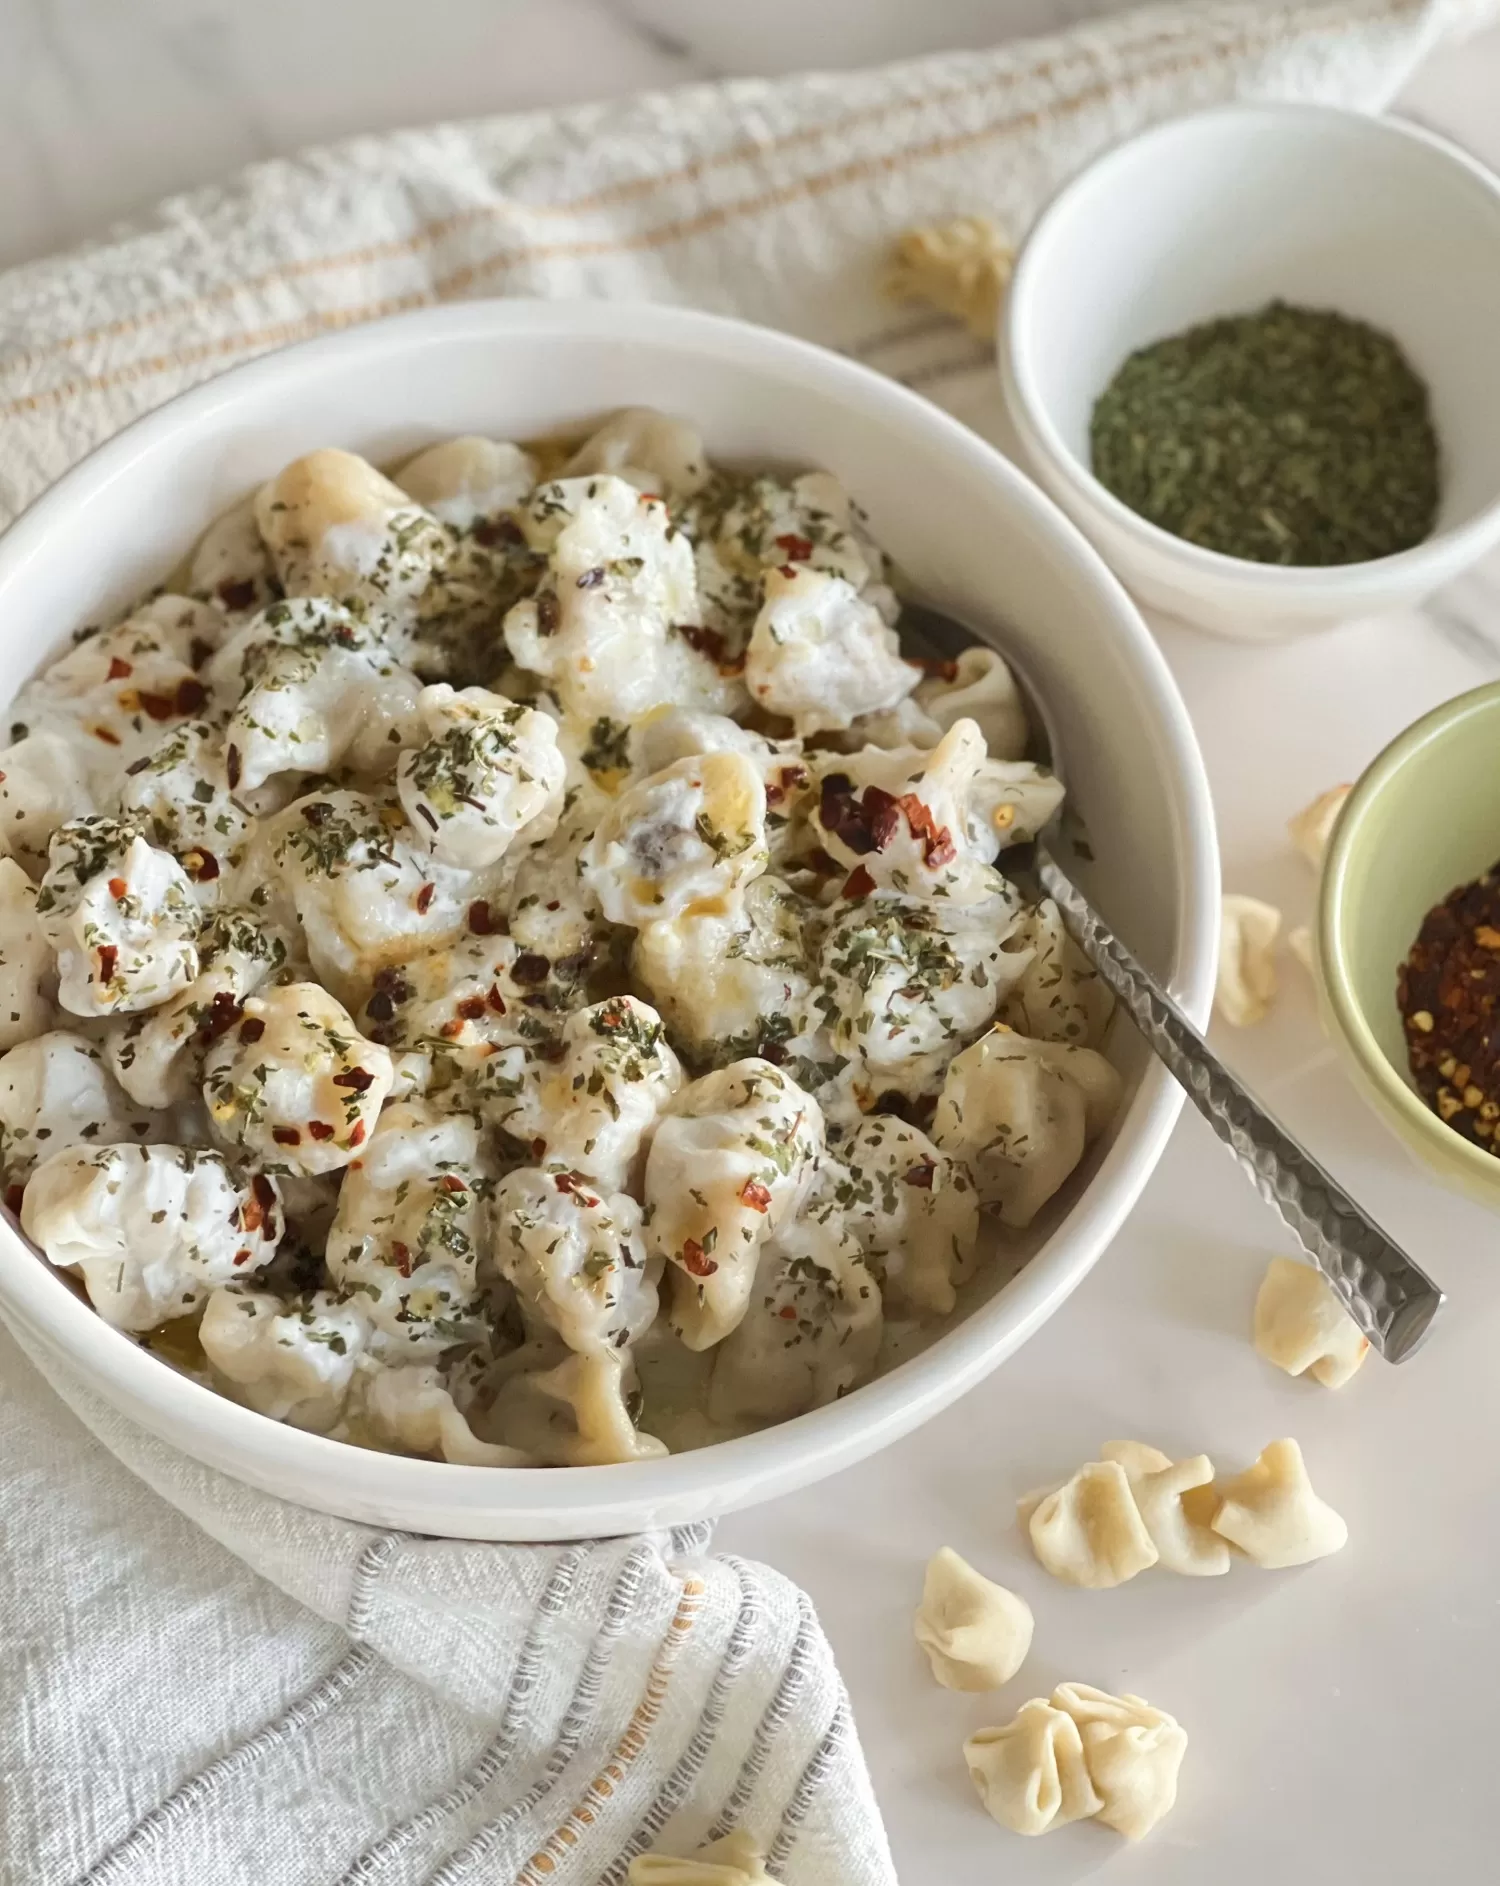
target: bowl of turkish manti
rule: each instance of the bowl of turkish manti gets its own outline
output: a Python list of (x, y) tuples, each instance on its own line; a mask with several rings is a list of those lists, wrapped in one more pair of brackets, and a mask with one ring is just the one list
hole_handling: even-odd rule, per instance
[(785, 337), (682, 312), (504, 303), (413, 316), (255, 362), (144, 420), (62, 481), (0, 544), (0, 591), (20, 673), (0, 760), (5, 904), (0, 1299), (33, 1353), (206, 1462), (308, 1505), (433, 1533), (516, 1538), (582, 1535), (698, 1516), (809, 1480), (909, 1429), (1019, 1344), (1086, 1272), (1142, 1185), (1177, 1105), (1046, 903), (1007, 873), (1007, 856), (1055, 813), (1063, 788), (1027, 755), (1027, 723), (1007, 664), (989, 645), (925, 664), (901, 646), (899, 590), (908, 585), (1020, 649), (1058, 703), (1074, 771), (1080, 871), (1111, 916), (1200, 1015), (1209, 994), (1217, 883), (1206, 786), (1179, 700), (1134, 611), (1072, 529), (979, 440), (895, 387)]

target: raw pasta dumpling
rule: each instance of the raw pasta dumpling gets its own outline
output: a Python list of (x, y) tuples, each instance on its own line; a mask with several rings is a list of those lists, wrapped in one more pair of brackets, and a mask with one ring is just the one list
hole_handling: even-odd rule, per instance
[(1031, 1496), (1020, 1505), (1035, 1556), (1044, 1568), (1063, 1582), (1088, 1589), (1109, 1589), (1157, 1563), (1159, 1553), (1135, 1503), (1126, 1470), (1116, 1461), (1086, 1463), (1061, 1487), (1038, 1498)]
[(1116, 1696), (1081, 1683), (1063, 1683), (1053, 1692), (1052, 1705), (1064, 1711), (1078, 1727), (1090, 1780), (1102, 1804), (1093, 1817), (1133, 1841), (1143, 1838), (1175, 1806), (1180, 1768), (1187, 1748), (1187, 1734), (1173, 1717), (1129, 1693)]
[(1257, 1295), (1254, 1316), (1254, 1345), (1262, 1357), (1293, 1376), (1307, 1374), (1327, 1388), (1339, 1388), (1352, 1379), (1371, 1347), (1320, 1272), (1308, 1263), (1280, 1256), (1272, 1259)]
[(1032, 1610), (1021, 1597), (981, 1575), (956, 1552), (945, 1546), (929, 1562), (915, 1622), (916, 1641), (928, 1658), (935, 1680), (947, 1689), (976, 1693), (1001, 1687), (1017, 1673), (1030, 1650), (1034, 1626)]
[(21, 1226), (55, 1266), (78, 1271), (96, 1311), (117, 1328), (140, 1332), (195, 1311), (213, 1286), (255, 1273), (272, 1256), (282, 1231), (279, 1198), (274, 1182), (262, 1173), (241, 1181), (219, 1154), (174, 1146), (117, 1144), (68, 1147), (45, 1158), (28, 1180), (21, 1206)]
[(1192, 1576), (1220, 1575), (1230, 1570), (1230, 1550), (1210, 1525), (1219, 1502), (1213, 1488), (1213, 1465), (1205, 1454), (1177, 1462), (1153, 1447), (1135, 1441), (1106, 1442), (1101, 1451), (1103, 1461), (1118, 1463), (1125, 1471), (1138, 1514), (1158, 1554), (1157, 1563), (1165, 1570)]
[(1066, 1712), (1039, 1698), (1026, 1702), (1008, 1726), (981, 1729), (964, 1742), (964, 1754), (970, 1775), (986, 1812), (1001, 1825), (1018, 1834), (1036, 1836), (1098, 1813), (1102, 1804), (1089, 1775), (1078, 1726)]
[(1213, 1530), (1255, 1563), (1269, 1570), (1300, 1566), (1338, 1551), (1347, 1543), (1348, 1531), (1344, 1520), (1314, 1492), (1299, 1445), (1294, 1440), (1284, 1439), (1269, 1444), (1246, 1471), (1216, 1486), (1217, 1510), (1212, 1521)]
[(627, 1877), (628, 1886), (778, 1886), (766, 1869), (762, 1849), (744, 1832), (738, 1829), (706, 1845), (690, 1858), (678, 1858), (662, 1853), (640, 1855), (631, 1860)]

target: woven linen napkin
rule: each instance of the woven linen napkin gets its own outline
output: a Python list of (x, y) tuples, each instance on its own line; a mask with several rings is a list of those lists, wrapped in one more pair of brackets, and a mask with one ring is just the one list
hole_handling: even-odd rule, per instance
[[(623, 1880), (631, 1856), (652, 1846), (683, 1853), (733, 1825), (750, 1830), (787, 1886), (883, 1886), (896, 1878), (842, 1685), (807, 1598), (768, 1568), (709, 1554), (708, 1530), (555, 1548), (427, 1540), (330, 1519), (245, 1489), (142, 1433), (55, 1360), (33, 1367), (0, 1331), (0, 1671), (0, 1881), (6, 1886), (430, 1886)], [(853, 74), (701, 87), (627, 102), (372, 138), (255, 168), (230, 186), (171, 200), (139, 227), (0, 279), (0, 520), (14, 514), (77, 458), (135, 416), (237, 360), (315, 333), (450, 298), (514, 293), (652, 298), (735, 312), (831, 344), (921, 388), (984, 431), (996, 418), (986, 350), (953, 322), (892, 307), (881, 298), (882, 255), (903, 226), (979, 209), (1019, 236), (1048, 196), (1095, 151), (1145, 122), (1230, 96), (1285, 96), (1379, 109), (1439, 35), (1487, 16), (1486, 0), (1352, 0), (1295, 6), (1241, 2), (1148, 10), (1054, 38)]]

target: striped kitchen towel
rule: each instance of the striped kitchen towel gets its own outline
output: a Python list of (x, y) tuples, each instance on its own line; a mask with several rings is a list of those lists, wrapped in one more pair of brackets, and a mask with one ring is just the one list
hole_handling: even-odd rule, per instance
[[(0, 1883), (16, 1886), (598, 1886), (650, 1846), (683, 1853), (732, 1826), (749, 1830), (786, 1886), (886, 1886), (896, 1877), (837, 1669), (806, 1597), (769, 1568), (711, 1555), (706, 1530), (565, 1547), (507, 1547), (415, 1538), (319, 1516), (236, 1485), (129, 1425), (67, 1369), (39, 1370), (0, 1332), (0, 1671)], [(304, 336), (452, 297), (513, 293), (656, 298), (737, 312), (857, 353), (988, 430), (997, 416), (986, 350), (954, 322), (890, 308), (880, 299), (883, 255), (905, 225), (977, 210), (1019, 235), (1060, 182), (1106, 143), (1152, 119), (1234, 95), (1297, 97), (1379, 108), (1439, 33), (1489, 14), (1487, 0), (1230, 0), (1148, 10), (1050, 39), (853, 74), (703, 87), (629, 102), (367, 139), (253, 170), (229, 186), (170, 201), (138, 229), (0, 278), (0, 520), (15, 513), (79, 456), (130, 419), (229, 363)]]

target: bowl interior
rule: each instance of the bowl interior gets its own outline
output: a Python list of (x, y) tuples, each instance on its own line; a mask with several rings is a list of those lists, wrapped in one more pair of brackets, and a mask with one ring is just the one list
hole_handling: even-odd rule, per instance
[(1346, 804), (1329, 851), (1322, 888), (1320, 954), (1327, 993), (1339, 1024), (1366, 1071), (1414, 1130), (1437, 1143), (1447, 1162), (1464, 1155), (1493, 1183), (1500, 1182), (1497, 1160), (1448, 1129), (1417, 1094), (1409, 1078), (1403, 1029), (1396, 997), (1397, 975), (1428, 910), (1458, 886), (1482, 874), (1500, 859), (1500, 684), (1492, 684), (1448, 702), (1401, 735), (1365, 772)]
[(1091, 483), (1089, 428), (1094, 401), (1132, 350), (1212, 318), (1251, 311), (1275, 297), (1360, 317), (1396, 336), (1429, 386), (1444, 460), (1438, 532), (1468, 524), (1500, 498), (1500, 375), (1495, 372), (1495, 336), (1500, 330), (1500, 192), (1487, 174), (1442, 143), (1387, 121), (1310, 106), (1244, 105), (1174, 121), (1130, 142), (1091, 168), (1060, 196), (1029, 243), (1018, 278), (1011, 336), (1014, 370), (1036, 425)]
[[(868, 512), (872, 531), (927, 598), (977, 627), (1002, 629), (1056, 709), (1074, 799), (1085, 817), (1094, 859), (1079, 871), (1108, 918), (1200, 1017), (1211, 993), (1218, 885), (1212, 821), (1201, 763), (1165, 665), (1121, 589), (1068, 524), (992, 449), (910, 393), (815, 348), (741, 324), (666, 308), (514, 302), (455, 306), (377, 324), (256, 361), (188, 395), (110, 443), (39, 502), (0, 545), (0, 602), (8, 637), (9, 691), (83, 625), (121, 607), (169, 570), (211, 520), (300, 452), (338, 442), (383, 463), (454, 432), (530, 437), (583, 423), (623, 404), (654, 404), (692, 419), (720, 459), (825, 467), (838, 475)], [(96, 1319), (10, 1229), (0, 1223), (0, 1300), (44, 1349), (64, 1354), (136, 1418), (210, 1463), (288, 1497), (358, 1518), (469, 1537), (560, 1538), (683, 1522), (802, 1484), (893, 1439), (952, 1399), (1024, 1340), (1086, 1274), (1143, 1185), (1177, 1110), (1177, 1096), (1131, 1031), (1119, 1029), (1113, 1050), (1132, 1096), (1080, 1178), (1019, 1254), (1037, 1253), (1018, 1276), (997, 1268), (965, 1317), (922, 1354), (838, 1403), (757, 1435), (655, 1463), (537, 1473), (454, 1467), (357, 1451), (265, 1421), (175, 1375)]]

